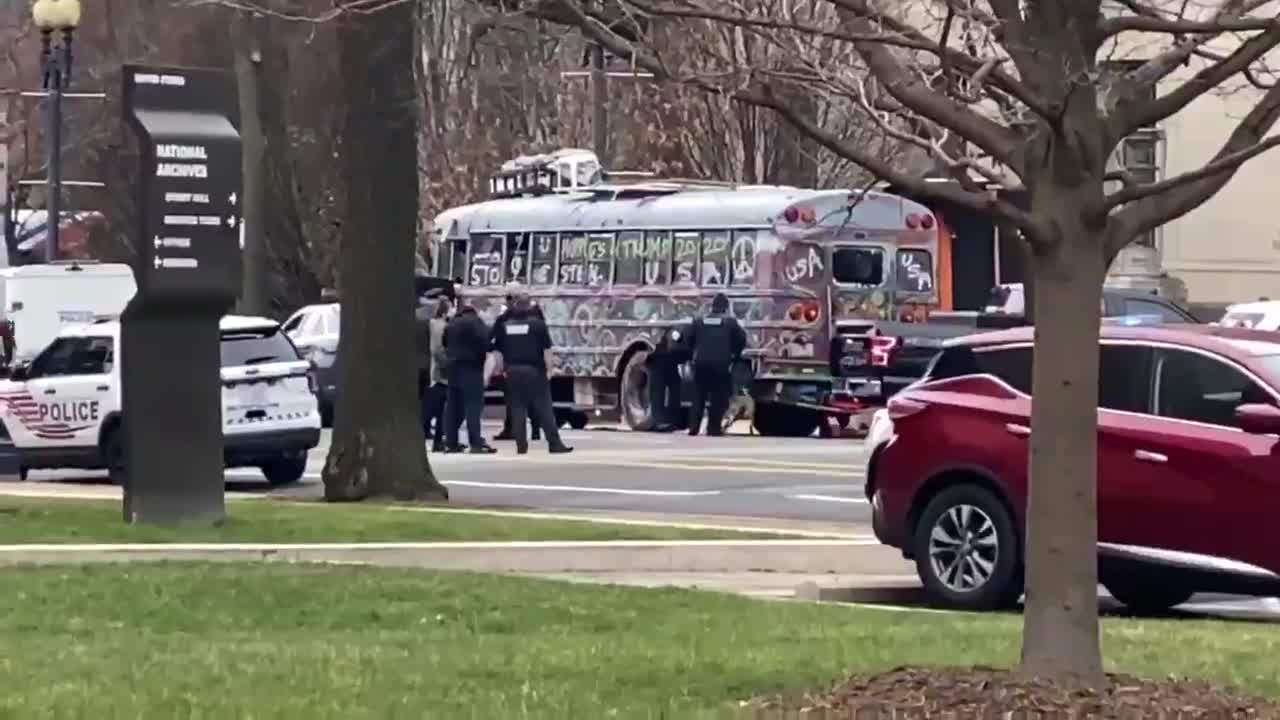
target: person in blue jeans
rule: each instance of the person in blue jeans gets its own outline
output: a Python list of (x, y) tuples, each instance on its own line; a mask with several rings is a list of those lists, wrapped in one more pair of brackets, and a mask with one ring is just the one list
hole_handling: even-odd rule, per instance
[(464, 306), (445, 328), (442, 344), (446, 351), (448, 370), (446, 441), (444, 450), (447, 454), (465, 449), (459, 444), (459, 427), (464, 416), (467, 426), (470, 452), (474, 454), (492, 454), (497, 450), (486, 443), (481, 433), (481, 416), (484, 399), (484, 366), (490, 347), (490, 330), (472, 306)]

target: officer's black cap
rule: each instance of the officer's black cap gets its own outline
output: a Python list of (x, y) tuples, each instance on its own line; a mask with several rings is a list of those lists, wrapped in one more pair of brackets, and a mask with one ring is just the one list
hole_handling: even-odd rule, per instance
[(728, 310), (729, 306), (729, 298), (723, 293), (717, 293), (712, 300), (712, 312), (724, 312)]

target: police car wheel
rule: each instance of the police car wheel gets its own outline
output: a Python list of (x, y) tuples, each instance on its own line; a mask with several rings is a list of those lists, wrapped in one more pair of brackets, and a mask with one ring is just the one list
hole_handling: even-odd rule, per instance
[(300, 457), (284, 457), (263, 465), (260, 469), (269, 484), (273, 486), (280, 486), (295, 483), (302, 479), (306, 468), (306, 458), (305, 454)]
[(102, 455), (111, 483), (117, 485), (124, 485), (125, 463), (123, 439), (119, 430), (112, 430), (103, 441), (102, 448)]

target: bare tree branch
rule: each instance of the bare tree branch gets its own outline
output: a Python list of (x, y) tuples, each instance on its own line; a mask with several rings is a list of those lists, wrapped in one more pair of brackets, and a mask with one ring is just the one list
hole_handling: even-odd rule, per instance
[[(1115, 138), (1124, 137), (1143, 127), (1151, 126), (1177, 113), (1203, 94), (1212, 90), (1233, 76), (1242, 73), (1255, 61), (1280, 44), (1280, 16), (1276, 16), (1266, 31), (1251, 37), (1243, 43), (1223, 61), (1202, 70), (1173, 90), (1150, 102), (1133, 94), (1133, 86), (1142, 82), (1131, 79), (1128, 87), (1116, 104), (1116, 110), (1110, 121), (1110, 128)], [(1159, 64), (1160, 57), (1149, 62), (1147, 66)], [(1141, 68), (1136, 73), (1143, 73)]]
[(1104, 37), (1109, 37), (1125, 32), (1137, 32), (1160, 33), (1176, 35), (1195, 33), (1211, 33), (1216, 35), (1227, 32), (1265, 31), (1273, 24), (1273, 20), (1262, 18), (1226, 18), (1201, 21), (1187, 20), (1170, 20), (1147, 16), (1126, 16), (1106, 19), (1101, 24), (1100, 31)]
[[(1112, 216), (1113, 228), (1107, 250), (1114, 255), (1137, 235), (1191, 212), (1215, 195), (1235, 174), (1243, 163), (1280, 143), (1280, 137), (1266, 137), (1280, 116), (1280, 85), (1268, 91), (1239, 123), (1214, 157), (1204, 168), (1169, 180), (1160, 193), (1152, 193), (1128, 203)], [(1126, 191), (1122, 190), (1108, 198), (1108, 206), (1115, 207), (1114, 198)]]
[(1280, 135), (1270, 137), (1259, 143), (1245, 149), (1218, 156), (1213, 160), (1197, 169), (1157, 182), (1131, 186), (1107, 196), (1107, 207), (1108, 211), (1119, 206), (1179, 188), (1183, 186), (1224, 172), (1237, 170), (1240, 165), (1280, 144)]
[(611, 32), (605, 22), (589, 16), (571, 0), (551, 0), (556, 4), (556, 10), (567, 22), (580, 28), (593, 40), (615, 54), (632, 58), (636, 65), (654, 74), (657, 79), (664, 79), (696, 87), (708, 92), (727, 95), (739, 101), (773, 110), (803, 133), (834, 153), (848, 159), (888, 182), (923, 196), (950, 201), (976, 210), (994, 213), (1029, 231), (1039, 229), (1031, 215), (1006, 200), (1000, 198), (995, 190), (983, 193), (974, 193), (943, 184), (927, 182), (922, 178), (901, 171), (879, 156), (845, 141), (800, 112), (769, 83), (751, 82), (733, 89), (727, 89), (698, 76), (682, 76), (673, 72), (659, 59), (643, 49)]
[(383, 11), (402, 4), (417, 0), (334, 0), (332, 8), (315, 14), (306, 14), (277, 10), (266, 0), (181, 0), (180, 4), (188, 7), (219, 6), (246, 12), (253, 12), (283, 20), (294, 22), (323, 23), (332, 21), (345, 14), (356, 15), (367, 15)]
[[(892, 97), (917, 114), (939, 124), (944, 124), (997, 160), (1011, 168), (1016, 173), (1021, 174), (1021, 160), (1018, 155), (1023, 139), (1015, 132), (986, 118), (943, 94), (935, 92), (904, 67), (886, 46), (875, 42), (857, 41), (854, 45), (872, 73)], [(850, 24), (872, 31), (869, 20), (859, 19)]]

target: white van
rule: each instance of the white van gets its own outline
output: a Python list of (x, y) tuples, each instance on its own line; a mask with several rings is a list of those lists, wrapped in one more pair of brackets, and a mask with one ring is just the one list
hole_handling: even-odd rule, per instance
[(124, 264), (79, 260), (12, 267), (0, 269), (0, 317), (11, 323), (15, 343), (13, 365), (30, 360), (53, 341), (67, 326), (92, 322), (99, 317), (120, 315), (137, 289), (131, 268)]

